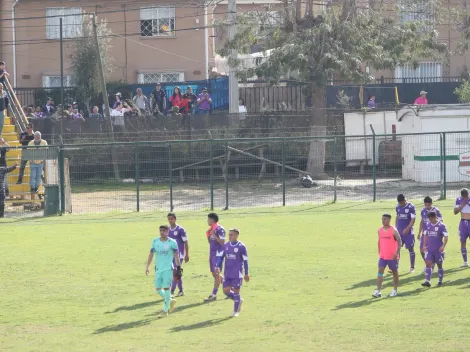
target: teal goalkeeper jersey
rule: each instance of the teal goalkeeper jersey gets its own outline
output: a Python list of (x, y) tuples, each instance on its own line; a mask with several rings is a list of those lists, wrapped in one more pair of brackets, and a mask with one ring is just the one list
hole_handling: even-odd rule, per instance
[(178, 251), (178, 246), (176, 241), (170, 238), (165, 241), (161, 241), (160, 237), (153, 240), (151, 250), (155, 254), (155, 258), (156, 272), (158, 273), (166, 271), (173, 270), (173, 263), (174, 253)]

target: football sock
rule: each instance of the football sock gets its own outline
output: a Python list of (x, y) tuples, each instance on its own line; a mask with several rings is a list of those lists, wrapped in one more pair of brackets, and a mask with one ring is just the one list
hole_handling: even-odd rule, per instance
[(444, 269), (438, 269), (438, 278), (439, 282), (442, 282), (444, 274)]
[(467, 249), (465, 248), (461, 248), (461, 252), (463, 259), (464, 262), (467, 262)]
[(226, 296), (231, 299), (234, 300), (234, 292), (232, 291), (228, 291), (230, 292), (226, 293)]
[(431, 268), (426, 268), (426, 281), (428, 281), (429, 282), (431, 278), (432, 270)]
[(233, 296), (234, 296), (233, 300), (234, 298), (234, 312), (238, 312), (240, 304), (240, 298), (241, 300), (240, 294), (235, 294), (234, 292)]
[(171, 287), (171, 292), (174, 292), (177, 284), (176, 280), (173, 279)]
[(218, 291), (218, 288), (213, 288), (212, 293), (212, 295), (216, 296)]
[(410, 250), (409, 255), (410, 253), (410, 267), (413, 268), (415, 267), (415, 254), (414, 250)]
[(169, 290), (165, 290), (164, 293), (164, 308), (165, 312), (168, 312), (171, 299), (171, 294)]
[(179, 291), (182, 292), (183, 292), (183, 284), (182, 279), (183, 278), (179, 279), (177, 283)]

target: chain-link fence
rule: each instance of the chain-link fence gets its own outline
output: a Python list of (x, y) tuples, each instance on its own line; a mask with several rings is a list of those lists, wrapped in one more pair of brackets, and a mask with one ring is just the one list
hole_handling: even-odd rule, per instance
[[(322, 204), (334, 202), (369, 202), (394, 199), (398, 193), (403, 193), (410, 199), (419, 199), (430, 194), (435, 200), (458, 197), (458, 190), (467, 184), (470, 173), (470, 132), (420, 134), (349, 136), (265, 138), (187, 140), (66, 145), (50, 147), (47, 155), (31, 155), (14, 147), (7, 152), (8, 165), (23, 160), (45, 159), (46, 178), (39, 191), (40, 197), (31, 202), (30, 187), (16, 184), (19, 170), (7, 177), (12, 199), (6, 200), (6, 216), (14, 216), (30, 214), (37, 215), (70, 212), (76, 214), (121, 211), (168, 211), (226, 209), (245, 207), (271, 207), (311, 203)], [(29, 183), (30, 166), (28, 160), (23, 181)], [(59, 186), (59, 195), (49, 185)], [(52, 205), (48, 208), (48, 189)], [(30, 205), (39, 202), (40, 207)]]

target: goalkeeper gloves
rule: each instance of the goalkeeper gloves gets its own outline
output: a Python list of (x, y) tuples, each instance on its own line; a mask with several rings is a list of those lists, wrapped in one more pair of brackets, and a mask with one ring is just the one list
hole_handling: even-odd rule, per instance
[(182, 270), (181, 266), (177, 266), (174, 276), (176, 280), (180, 280), (182, 278), (183, 274), (183, 268)]

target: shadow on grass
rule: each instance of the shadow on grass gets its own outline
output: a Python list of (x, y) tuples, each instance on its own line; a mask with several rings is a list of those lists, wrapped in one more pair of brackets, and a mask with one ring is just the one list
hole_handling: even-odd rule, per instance
[[(400, 286), (403, 285), (414, 282), (424, 280), (425, 276), (418, 273), (417, 275), (416, 270), (414, 274), (406, 273), (400, 276), (400, 283), (399, 281)], [(345, 289), (348, 290), (352, 290), (360, 288), (372, 287), (376, 286), (377, 278), (371, 279), (354, 284)], [(445, 275), (450, 274), (461, 271), (461, 268), (455, 268), (446, 270), (444, 267)], [(388, 273), (384, 280), (384, 285), (392, 282), (392, 275)], [(437, 267), (433, 274), (433, 278), (437, 273)]]
[(110, 332), (117, 332), (125, 330), (127, 330), (140, 327), (147, 325), (148, 325), (156, 319), (143, 319), (141, 320), (125, 323), (114, 325), (107, 326), (99, 329), (94, 332), (93, 334), (100, 334)]
[(228, 316), (230, 317), (226, 317), (217, 319), (212, 319), (193, 324), (189, 325), (183, 325), (171, 328), (169, 332), (178, 332), (190, 330), (194, 330), (209, 327), (220, 324), (221, 323), (230, 319), (232, 319), (232, 317)]
[[(180, 306), (176, 305), (175, 311), (171, 314), (174, 314), (182, 311), (200, 306), (207, 304), (206, 302), (200, 302), (196, 303), (188, 304)], [(146, 315), (148, 317), (152, 317), (159, 313), (157, 312), (158, 313), (153, 313)]]
[(417, 295), (425, 291), (425, 289), (421, 287), (410, 291), (401, 292), (399, 291), (398, 297), (371, 298), (359, 301), (351, 302), (339, 305), (332, 309), (334, 311), (345, 309), (349, 309), (358, 308), (364, 307), (374, 303), (382, 301), (384, 299), (397, 299), (401, 297), (404, 297)]
[(164, 301), (162, 300), (156, 300), (158, 301), (154, 301), (139, 303), (134, 305), (128, 306), (123, 306), (119, 307), (112, 311), (105, 312), (105, 314), (109, 314), (116, 313), (120, 311), (131, 311), (135, 310), (140, 309), (151, 307)]

